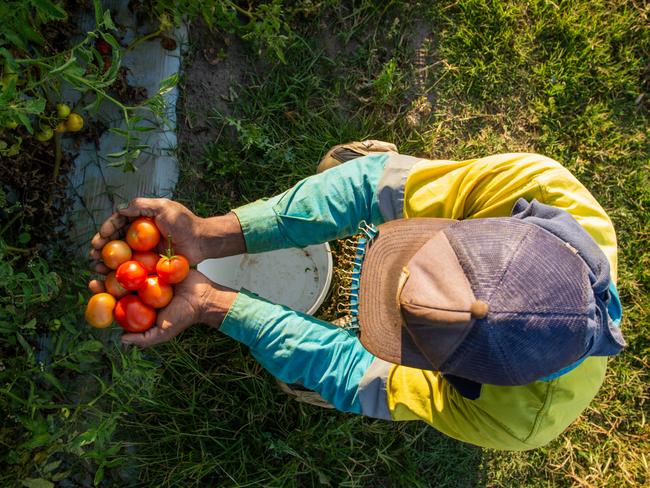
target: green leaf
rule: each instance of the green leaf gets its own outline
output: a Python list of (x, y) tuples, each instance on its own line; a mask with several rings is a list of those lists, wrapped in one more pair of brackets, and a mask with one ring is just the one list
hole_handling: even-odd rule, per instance
[(24, 111), (28, 113), (35, 114), (39, 114), (43, 113), (45, 109), (46, 101), (44, 98), (38, 98), (32, 99), (26, 101), (24, 105)]
[(43, 473), (49, 473), (55, 470), (62, 462), (61, 460), (57, 460), (46, 464), (43, 468)]
[(111, 30), (116, 30), (116, 28), (111, 18), (110, 11), (111, 10), (105, 10), (103, 16), (103, 24), (106, 29)]
[(31, 123), (29, 119), (25, 113), (23, 112), (17, 112), (16, 115), (21, 123), (23, 124), (30, 134), (33, 134), (33, 128)]
[(16, 24), (16, 26), (23, 38), (24, 38), (34, 43), (41, 45), (43, 44), (44, 40), (40, 34), (35, 31), (26, 23), (19, 23), (21, 24)]
[(41, 13), (49, 19), (64, 20), (67, 18), (67, 14), (64, 9), (49, 0), (31, 0), (32, 5)]
[(29, 488), (53, 488), (55, 484), (50, 481), (42, 478), (32, 479), (31, 477), (26, 479), (22, 480), (22, 486)]
[(64, 393), (64, 389), (62, 385), (58, 379), (51, 373), (46, 371), (45, 371), (41, 373), (43, 377), (62, 394)]
[(96, 352), (102, 350), (104, 346), (102, 342), (97, 340), (87, 340), (79, 344), (77, 348), (77, 352)]
[(21, 327), (23, 329), (29, 329), (34, 330), (37, 322), (36, 318), (32, 318), (32, 319)]
[(95, 486), (99, 485), (104, 478), (104, 468), (103, 466), (99, 466), (94, 477), (94, 482)]
[[(70, 59), (63, 64), (54, 69), (49, 72), (50, 75), (54, 75), (67, 70), (72, 65), (77, 61), (77, 59), (72, 53)], [(71, 72), (71, 74), (76, 74), (76, 72)]]

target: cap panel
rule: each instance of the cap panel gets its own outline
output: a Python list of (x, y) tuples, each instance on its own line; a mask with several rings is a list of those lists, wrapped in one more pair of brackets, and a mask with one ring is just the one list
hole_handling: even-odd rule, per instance
[[(507, 385), (526, 384), (560, 369), (577, 360), (585, 353), (589, 294), (591, 289), (586, 265), (563, 241), (537, 226), (506, 218), (486, 221), (466, 221), (445, 231), (477, 296), (489, 296), (489, 311), (486, 318), (476, 322), (473, 331), (444, 366), (443, 371), (484, 383)], [(490, 275), (490, 271), (498, 276), (498, 281)]]
[(366, 349), (380, 358), (395, 363), (426, 369), (430, 370), (431, 366), (422, 355), (403, 326), (403, 320), (397, 300), (397, 291), (402, 270), (415, 253), (424, 243), (441, 230), (456, 222), (448, 219), (424, 219), (392, 221), (379, 226), (379, 233), (369, 245), (362, 267), (359, 290), (359, 313), (358, 318), (360, 329), (359, 338)]
[(440, 232), (421, 247), (407, 265), (409, 276), (399, 298), (403, 315), (406, 321), (405, 326), (413, 340), (431, 364), (432, 369), (438, 369), (466, 336), (473, 323), (471, 312), (475, 302), (474, 294), (454, 251), (444, 233)]

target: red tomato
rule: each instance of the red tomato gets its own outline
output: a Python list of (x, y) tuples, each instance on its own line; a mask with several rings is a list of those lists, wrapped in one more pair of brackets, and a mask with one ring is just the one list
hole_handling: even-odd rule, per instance
[(163, 308), (170, 302), (173, 296), (173, 291), (172, 286), (161, 281), (158, 276), (149, 276), (143, 286), (138, 291), (138, 295), (143, 302), (148, 305), (155, 308)]
[(115, 319), (122, 328), (129, 332), (138, 333), (146, 331), (154, 325), (157, 315), (155, 310), (151, 307), (145, 304), (135, 295), (127, 295), (119, 300), (115, 308)]
[(116, 280), (116, 271), (111, 271), (106, 277), (104, 282), (106, 291), (116, 298), (120, 298), (124, 296), (130, 292), (126, 289)]
[(157, 273), (161, 280), (167, 283), (174, 284), (183, 281), (187, 276), (189, 272), (189, 262), (183, 255), (175, 255), (170, 257), (164, 256), (157, 262), (156, 269)]
[(92, 296), (88, 303), (85, 313), (85, 318), (90, 325), (96, 328), (107, 328), (113, 321), (113, 312), (116, 306), (116, 301), (114, 297), (108, 293), (99, 293)]
[(116, 269), (123, 263), (131, 259), (132, 252), (127, 243), (121, 240), (114, 240), (107, 243), (102, 249), (101, 253), (104, 264), (111, 269)]
[(144, 217), (143, 218), (139, 218), (132, 222), (127, 231), (126, 240), (129, 245), (133, 250), (140, 251), (148, 251), (156, 247), (160, 240), (160, 233), (152, 219)]
[(102, 39), (96, 39), (95, 44), (95, 46), (99, 52), (103, 55), (110, 55), (112, 52), (112, 47), (109, 43)]
[(140, 263), (136, 261), (130, 260), (120, 265), (116, 272), (116, 278), (120, 285), (121, 285), (128, 290), (136, 290), (143, 286), (147, 277), (147, 272), (144, 266)]
[(148, 275), (156, 274), (156, 264), (160, 258), (158, 254), (154, 252), (150, 251), (138, 251), (133, 253), (132, 260), (139, 262), (144, 266), (147, 271)]

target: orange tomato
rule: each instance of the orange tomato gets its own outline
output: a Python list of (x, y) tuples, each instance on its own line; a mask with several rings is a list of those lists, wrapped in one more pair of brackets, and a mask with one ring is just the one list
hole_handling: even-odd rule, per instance
[(172, 284), (179, 283), (186, 278), (189, 272), (189, 262), (183, 255), (174, 255), (170, 257), (165, 256), (161, 258), (156, 265), (156, 272), (162, 281)]
[(163, 308), (173, 299), (173, 291), (172, 286), (161, 281), (158, 276), (149, 276), (143, 286), (138, 291), (138, 295), (143, 302), (148, 305), (155, 308)]
[(133, 260), (141, 263), (145, 268), (148, 274), (151, 275), (156, 273), (156, 264), (160, 258), (158, 254), (154, 252), (150, 251), (136, 251), (132, 257)]
[(106, 291), (116, 298), (120, 298), (124, 296), (130, 292), (126, 289), (116, 280), (116, 271), (111, 271), (106, 277), (104, 282)]
[(139, 218), (132, 222), (127, 231), (126, 240), (129, 245), (133, 250), (140, 251), (148, 251), (156, 247), (160, 240), (160, 232), (152, 219), (144, 217), (143, 218)]
[(116, 299), (110, 293), (99, 293), (92, 296), (87, 305), (85, 313), (85, 318), (90, 325), (96, 328), (106, 328), (113, 322), (114, 314), (114, 310), (116, 306)]
[(107, 243), (102, 249), (101, 253), (104, 264), (111, 269), (116, 269), (123, 263), (131, 259), (132, 252), (127, 243), (121, 240), (114, 240)]

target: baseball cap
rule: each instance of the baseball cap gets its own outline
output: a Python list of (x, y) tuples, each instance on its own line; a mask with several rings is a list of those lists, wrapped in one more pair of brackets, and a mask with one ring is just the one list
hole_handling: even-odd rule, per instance
[[(374, 355), (389, 362), (422, 369), (433, 370), (480, 383), (500, 385), (524, 385), (551, 374), (589, 355), (612, 355), (620, 351), (625, 344), (621, 334), (612, 327), (606, 311), (606, 289), (594, 291), (594, 287), (609, 281), (609, 268), (605, 257), (589, 236), (568, 213), (533, 201), (533, 208), (523, 201), (528, 211), (518, 216), (464, 220), (422, 218), (394, 220), (378, 226), (378, 231), (368, 243), (360, 272), (357, 315), (360, 342)], [(545, 219), (554, 225), (539, 225)]]

